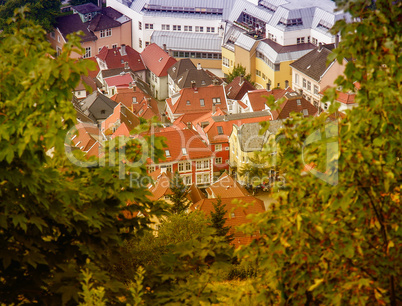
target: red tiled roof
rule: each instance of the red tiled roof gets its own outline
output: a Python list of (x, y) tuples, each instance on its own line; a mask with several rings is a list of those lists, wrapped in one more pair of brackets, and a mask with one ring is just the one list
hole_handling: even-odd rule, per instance
[(193, 113), (185, 114), (179, 117), (175, 120), (173, 124), (176, 125), (182, 123), (184, 123), (187, 127), (187, 123), (190, 122), (196, 122), (202, 118), (211, 113), (208, 112), (201, 112), (197, 113)]
[[(187, 129), (181, 130), (175, 130), (171, 128), (169, 129), (165, 129), (158, 132), (154, 133), (155, 137), (165, 137), (164, 141), (168, 147), (164, 150), (168, 150), (171, 156), (166, 156), (166, 160), (164, 162), (183, 160), (191, 159), (210, 158), (212, 155), (212, 151), (208, 147), (202, 140), (200, 136), (192, 130)], [(182, 148), (186, 148), (186, 154), (183, 155)]]
[(231, 83), (228, 84), (225, 88), (226, 94), (229, 99), (235, 100), (239, 100), (249, 91), (257, 89), (249, 82), (243, 78), (243, 82), (240, 81), (242, 81), (240, 76), (239, 76), (235, 78), (234, 78)]
[(96, 57), (106, 63), (108, 69), (121, 68), (125, 68), (124, 62), (127, 62), (132, 71), (138, 71), (145, 70), (146, 68), (143, 62), (139, 52), (138, 52), (129, 46), (125, 46), (126, 55), (121, 55), (121, 47), (110, 49), (104, 46)]
[(264, 89), (249, 91), (248, 93), (248, 97), (253, 110), (254, 111), (260, 111), (265, 109), (268, 96), (273, 95), (275, 100), (276, 101), (283, 97), (287, 91), (291, 93), (292, 89), (288, 87), (287, 89), (274, 89), (270, 91)]
[(104, 79), (108, 86), (108, 87), (117, 86), (126, 86), (128, 87), (130, 82), (133, 82), (134, 80), (131, 75), (132, 74), (127, 73), (127, 74), (116, 76), (111, 77), (107, 78)]
[[(137, 87), (136, 86), (136, 91), (133, 91), (133, 89), (127, 88), (119, 88), (117, 93), (113, 96), (110, 98), (114, 101), (118, 103), (121, 103), (127, 107), (127, 108), (132, 109), (134, 108), (133, 112), (137, 112), (140, 107), (140, 102), (145, 98), (149, 98), (151, 97), (142, 91)], [(134, 98), (137, 103), (133, 103), (133, 98)]]
[(147, 68), (151, 71), (157, 76), (160, 77), (167, 76), (167, 71), (171, 66), (177, 62), (174, 58), (170, 56), (162, 49), (156, 44), (152, 43), (143, 50), (141, 54), (143, 60)]
[(206, 191), (210, 195), (214, 195), (214, 197), (229, 198), (235, 198), (240, 197), (249, 196), (250, 194), (246, 189), (225, 172), (220, 176), (218, 180), (208, 187)]
[(129, 131), (133, 130), (136, 126), (140, 124), (140, 122), (139, 118), (126, 107), (121, 103), (119, 103), (114, 109), (112, 114), (102, 122), (102, 130), (103, 130), (105, 134), (111, 134), (111, 130), (115, 125), (118, 121), (121, 124), (125, 124), (128, 130)]
[(89, 150), (94, 146), (96, 142), (98, 142), (102, 139), (101, 132), (97, 126), (87, 123), (80, 123), (75, 126), (77, 130), (77, 132), (76, 136), (72, 138), (72, 143), (83, 152), (87, 152)]
[[(291, 98), (291, 99), (287, 96), (286, 95), (286, 100), (281, 104), (278, 110), (273, 110), (271, 111), (274, 120), (281, 119), (285, 119), (289, 117), (290, 113), (295, 112), (302, 113), (305, 108), (308, 112), (307, 116), (311, 116), (315, 115), (318, 111), (318, 109), (308, 101), (300, 96), (295, 98)], [(298, 99), (299, 100), (301, 105), (297, 105), (297, 104)]]
[[(219, 86), (209, 85), (211, 86), (201, 87), (196, 89), (190, 88), (185, 88), (180, 91), (180, 96), (174, 105), (172, 103), (172, 98), (166, 100), (168, 105), (174, 114), (179, 114), (201, 112), (208, 112), (212, 110), (213, 98), (220, 98), (220, 104), (216, 105), (225, 111), (227, 110), (226, 99), (223, 86), (217, 85)], [(200, 101), (203, 98), (205, 106), (201, 106)], [(187, 101), (190, 101), (190, 104), (187, 104)]]
[(157, 170), (150, 174), (150, 176), (154, 179), (154, 183), (150, 189), (149, 187), (149, 191), (153, 194), (147, 197), (152, 201), (156, 201), (160, 199), (164, 196), (166, 195), (173, 194), (172, 190), (170, 188), (170, 180), (172, 179), (172, 175), (169, 171), (169, 173), (160, 173), (160, 169)]

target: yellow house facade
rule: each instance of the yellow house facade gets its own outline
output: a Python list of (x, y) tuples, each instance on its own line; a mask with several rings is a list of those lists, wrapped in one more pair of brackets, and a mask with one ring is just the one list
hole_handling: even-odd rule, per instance
[(235, 65), (239, 64), (246, 68), (246, 74), (251, 73), (251, 81), (255, 82), (255, 86), (260, 89), (286, 88), (291, 85), (292, 77), (292, 72), (290, 64), (310, 51), (314, 49), (315, 45), (308, 43), (302, 43), (294, 45), (282, 46), (270, 39), (261, 39), (250, 36), (245, 33), (240, 33), (234, 42), (230, 44), (227, 40), (222, 46), (222, 70), (225, 75), (230, 74)]

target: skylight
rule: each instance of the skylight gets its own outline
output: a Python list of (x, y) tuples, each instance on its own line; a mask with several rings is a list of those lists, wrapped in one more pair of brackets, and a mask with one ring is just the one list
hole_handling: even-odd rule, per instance
[(217, 126), (218, 134), (221, 135), (223, 134), (223, 130), (222, 126)]
[(170, 156), (170, 151), (169, 150), (165, 150), (166, 157), (170, 157), (171, 155)]
[(187, 155), (187, 153), (186, 148), (182, 148), (182, 153), (183, 155)]

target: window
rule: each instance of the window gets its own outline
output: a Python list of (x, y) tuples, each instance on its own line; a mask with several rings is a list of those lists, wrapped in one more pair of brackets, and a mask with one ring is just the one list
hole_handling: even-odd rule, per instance
[(171, 155), (170, 156), (170, 151), (169, 150), (165, 150), (166, 157), (170, 157)]
[(308, 110), (307, 109), (303, 109), (303, 114), (304, 116), (308, 116)]
[(155, 171), (155, 166), (148, 166), (148, 172), (150, 173)]
[(117, 47), (117, 44), (113, 44), (112, 47), (114, 49), (118, 48)]
[(166, 167), (166, 171), (172, 172), (172, 165), (167, 165)]
[(231, 212), (231, 218), (235, 218), (235, 213), (233, 212)]
[(311, 91), (311, 82), (309, 81), (307, 81), (307, 90), (310, 91)]
[(213, 99), (213, 104), (221, 104), (221, 101), (219, 97), (217, 98), (213, 98), (212, 101)]
[(262, 74), (262, 78), (265, 80), (267, 80), (267, 76), (263, 73)]
[(198, 170), (209, 169), (209, 160), (205, 160), (203, 161), (197, 161), (196, 164), (196, 169)]
[(200, 106), (203, 107), (205, 106), (205, 102), (204, 99), (200, 99)]
[(150, 43), (148, 40), (146, 43), (145, 41), (145, 46), (147, 47)]
[(204, 32), (204, 27), (202, 26), (196, 26), (195, 28), (195, 32)]
[(301, 38), (297, 38), (297, 44), (300, 44), (305, 42), (305, 38), (303, 37), (299, 37)]
[(110, 27), (109, 29), (101, 30), (100, 33), (100, 37), (102, 38), (106, 37), (110, 37), (112, 34), (112, 30)]
[(301, 104), (301, 100), (299, 99), (297, 99), (297, 105), (300, 106)]
[(285, 88), (288, 88), (289, 86), (289, 81), (287, 80), (285, 80)]
[(142, 30), (142, 23), (140, 20), (138, 23), (138, 29), (141, 30)]
[(299, 75), (297, 74), (295, 74), (295, 84), (299, 84)]
[(132, 101), (133, 104), (137, 104), (138, 102), (137, 103), (137, 99), (138, 98), (134, 97), (133, 96)]
[(166, 24), (162, 24), (162, 30), (165, 31), (169, 31), (170, 29), (170, 25)]
[(91, 57), (91, 47), (86, 47), (85, 50), (84, 58), (88, 58)]
[(191, 162), (179, 162), (178, 164), (178, 168), (179, 172), (191, 171)]
[(204, 163), (204, 169), (209, 169), (209, 160), (205, 160)]
[(173, 25), (173, 31), (181, 31), (181, 25)]
[(261, 77), (261, 71), (257, 70), (256, 71), (256, 75)]
[(319, 87), (316, 85), (314, 85), (314, 94), (318, 94), (319, 92)]
[(318, 40), (317, 39), (313, 37), (312, 39), (312, 43), (315, 45), (318, 45)]
[(182, 153), (183, 155), (187, 155), (187, 153), (186, 148), (182, 148)]
[(191, 185), (192, 183), (192, 179), (191, 175), (185, 175), (187, 176), (182, 176), (183, 182), (185, 185)]
[(139, 48), (142, 48), (142, 39), (139, 39)]
[(222, 135), (223, 134), (223, 130), (222, 126), (217, 126), (217, 130), (219, 135)]
[(217, 157), (219, 158), (215, 158), (215, 163), (218, 164), (222, 164), (222, 157)]
[(307, 86), (307, 81), (304, 77), (303, 79), (303, 88), (306, 88)]
[(205, 183), (209, 183), (210, 182), (210, 178), (209, 174), (204, 174), (203, 177), (203, 182)]
[(214, 33), (215, 32), (215, 28), (213, 27), (207, 27), (206, 30), (207, 33)]
[(146, 23), (145, 25), (145, 29), (147, 29), (152, 30), (154, 25), (152, 24), (150, 24)]
[(55, 33), (53, 30), (50, 34), (51, 38), (55, 39)]
[(190, 105), (191, 103), (188, 99), (186, 102), (186, 105)]
[(56, 48), (57, 52), (57, 56), (60, 56), (62, 49), (59, 47)]
[(184, 31), (189, 32), (193, 31), (192, 30), (192, 26), (184, 26)]
[(223, 57), (222, 60), (222, 65), (226, 67), (229, 67), (229, 59), (225, 57)]
[(197, 184), (205, 184), (210, 182), (210, 178), (209, 174), (198, 174), (197, 177)]
[(222, 144), (218, 144), (216, 145), (215, 146), (215, 151), (222, 151)]

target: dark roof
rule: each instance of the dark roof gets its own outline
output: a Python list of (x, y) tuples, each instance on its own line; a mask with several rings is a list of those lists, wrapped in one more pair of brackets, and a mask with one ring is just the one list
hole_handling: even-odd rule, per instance
[(171, 78), (176, 81), (177, 77), (183, 73), (187, 70), (196, 68), (194, 64), (190, 59), (186, 58), (185, 59), (181, 59), (181, 60), (177, 62), (168, 69), (168, 73)]
[(118, 27), (121, 26), (121, 23), (117, 21), (106, 15), (100, 14), (98, 14), (90, 21), (89, 30), (94, 31), (100, 31), (105, 29)]
[(123, 16), (123, 14), (111, 7), (106, 7), (102, 8), (102, 14), (103, 14), (115, 20), (116, 19), (122, 16)]
[(101, 71), (102, 77), (102, 78), (106, 78), (119, 75), (123, 72), (126, 73), (126, 72), (135, 73), (130, 69), (126, 69), (123, 67), (118, 67), (120, 68), (115, 68), (103, 70)]
[(99, 120), (103, 120), (109, 117), (113, 113), (113, 109), (116, 107), (117, 103), (104, 95), (97, 91), (94, 92), (78, 103), (82, 112), (88, 117), (95, 122)]
[(279, 109), (270, 111), (274, 118), (272, 119), (285, 119), (289, 117), (290, 113), (294, 112), (303, 113), (303, 110), (307, 109), (307, 114), (304, 116), (311, 116), (315, 115), (318, 111), (318, 109), (308, 101), (296, 92), (287, 92), (285, 95), (286, 100), (280, 105)]
[(311, 43), (302, 43), (300, 44), (283, 46), (277, 43), (270, 39), (265, 39), (261, 41), (265, 43), (266, 43), (278, 53), (286, 53), (300, 51), (306, 50), (313, 49), (317, 46)]
[(77, 14), (74, 14), (70, 15), (58, 17), (56, 20), (57, 24), (57, 27), (63, 36), (66, 41), (67, 41), (66, 35), (80, 31), (83, 31), (85, 35), (81, 36), (83, 42), (88, 41), (92, 41), (97, 40), (97, 37), (93, 33), (88, 30), (88, 24), (86, 23), (82, 23), (80, 16)]
[(319, 80), (328, 67), (327, 61), (328, 55), (332, 53), (333, 45), (331, 44), (322, 46), (321, 51), (319, 47), (313, 50), (300, 58), (291, 64), (289, 65), (294, 68), (317, 81), (321, 81)]
[(212, 84), (212, 79), (209, 74), (206, 73), (204, 69), (200, 69), (195, 68), (188, 70), (187, 70), (183, 73), (176, 79), (176, 83), (177, 85), (180, 89), (184, 88), (188, 88), (192, 87), (192, 83), (195, 82), (195, 87), (208, 86)]
[(92, 3), (87, 3), (85, 4), (80, 5), (76, 6), (73, 6), (73, 9), (82, 14), (85, 14), (99, 11), (103, 10), (101, 8)]
[(246, 93), (250, 90), (255, 90), (256, 88), (249, 82), (243, 78), (243, 81), (239, 75), (238, 77), (234, 78), (231, 83), (228, 84), (225, 88), (226, 94), (229, 99), (236, 100), (241, 100)]

